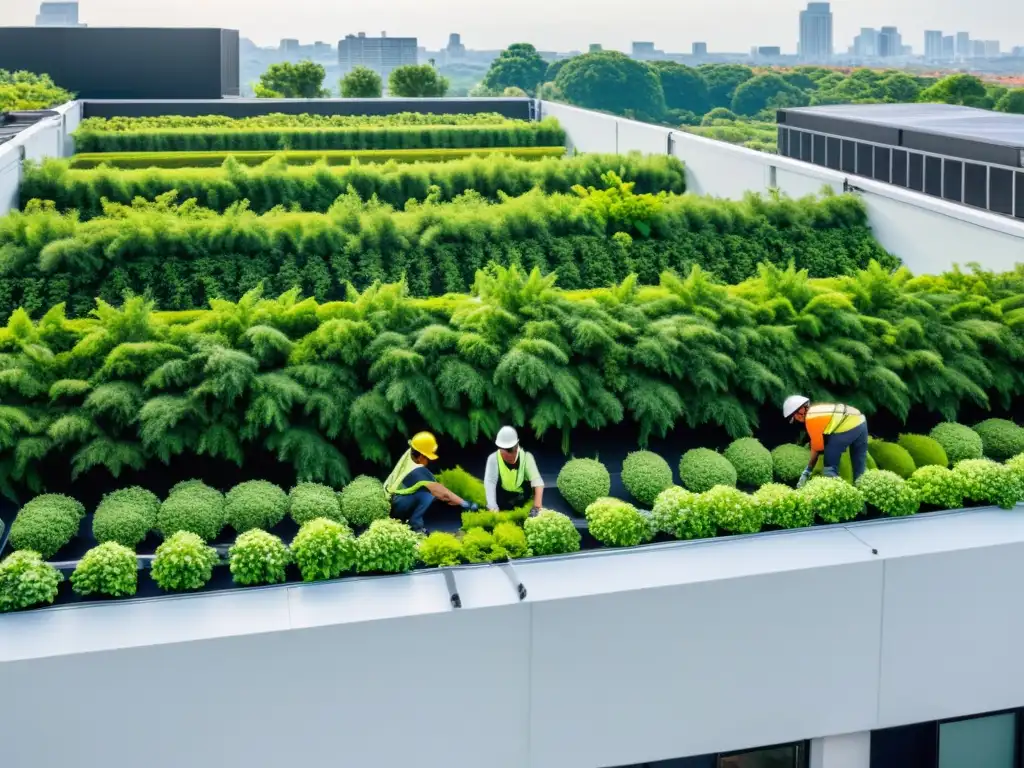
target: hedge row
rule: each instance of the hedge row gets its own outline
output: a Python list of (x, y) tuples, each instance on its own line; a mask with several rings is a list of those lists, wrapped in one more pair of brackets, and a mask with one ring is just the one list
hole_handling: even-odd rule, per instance
[(226, 162), (238, 166), (260, 167), (275, 160), (281, 166), (304, 166), (325, 165), (330, 167), (349, 166), (360, 163), (437, 163), (469, 157), (510, 156), (524, 160), (561, 157), (566, 153), (563, 146), (549, 147), (535, 147), (460, 148), (359, 150), (260, 151), (162, 152), (118, 152), (77, 154), (66, 162), (69, 168), (80, 170), (98, 169), (102, 166), (124, 170), (221, 168)]
[(239, 463), (270, 450), (303, 481), (345, 483), (350, 473), (344, 452), (387, 465), (409, 424), (429, 424), (443, 438), (465, 444), (496, 432), (503, 422), (530, 426), (535, 435), (559, 431), (567, 445), (575, 426), (603, 427), (624, 421), (635, 427), (640, 443), (677, 425), (721, 427), (737, 438), (752, 433), (760, 409), (789, 391), (850, 403), (870, 414), (882, 409), (903, 418), (914, 405), (952, 419), (963, 404), (1009, 403), (1024, 393), (1024, 291), (986, 296), (980, 279), (963, 292), (958, 276), (916, 278), (875, 265), (850, 277), (811, 280), (804, 273), (764, 266), (759, 277), (732, 287), (717, 284), (698, 267), (682, 278), (666, 272), (659, 287), (640, 288), (633, 278), (613, 288), (574, 293), (553, 288), (554, 278), (497, 268), (478, 274), (474, 294), (413, 300), (402, 285), (378, 286), (327, 305), (291, 293), (265, 300), (255, 291), (236, 304), (217, 301), (209, 311), (159, 313), (139, 297), (116, 308), (100, 301), (92, 319), (68, 320), (59, 306), (35, 322), (18, 310), (0, 333), (0, 483), (7, 492), (44, 484), (40, 462), (69, 467), (76, 476), (101, 466), (113, 474), (186, 455), (219, 457)]
[(349, 283), (362, 290), (376, 281), (406, 280), (412, 294), (422, 296), (467, 291), (479, 269), (493, 263), (557, 272), (560, 286), (571, 289), (609, 286), (635, 272), (642, 284), (656, 283), (666, 268), (682, 272), (697, 264), (734, 283), (756, 274), (758, 263), (793, 264), (817, 277), (849, 273), (876, 259), (890, 268), (898, 263), (872, 238), (861, 202), (849, 195), (797, 201), (753, 198), (738, 202), (672, 195), (636, 195), (612, 173), (609, 187), (568, 195), (533, 192), (492, 206), (471, 192), (451, 203), (412, 204), (402, 213), (380, 204), (365, 204), (354, 194), (340, 198), (325, 214), (272, 211), (260, 217), (238, 206), (221, 215), (188, 202), (176, 206), (170, 195), (155, 202), (106, 206), (105, 216), (81, 223), (75, 213), (60, 214), (51, 203), (33, 204), (0, 220), (0, 319), (20, 305), (35, 316), (62, 301), (74, 317), (89, 312), (96, 298), (115, 303), (128, 291), (154, 299), (162, 310), (204, 307), (212, 298), (236, 300), (261, 283), (270, 294), (297, 288), (323, 302), (343, 298)]
[(239, 118), (220, 115), (190, 116), (171, 115), (142, 117), (87, 118), (81, 122), (78, 130), (84, 134), (174, 129), (180, 131), (215, 128), (243, 130), (257, 128), (319, 128), (332, 127), (454, 125), (498, 125), (510, 122), (510, 118), (497, 113), (439, 114), (411, 112), (386, 115), (344, 115), (290, 114), (277, 113)]
[(175, 128), (152, 128), (114, 131), (80, 130), (74, 134), (76, 152), (260, 151), (273, 150), (350, 150), (556, 146), (565, 144), (566, 133), (553, 117), (538, 122), (510, 121), (496, 125), (417, 125), (330, 127), (319, 128), (285, 127), (243, 128), (213, 127), (185, 131)]
[(470, 190), (496, 202), (504, 196), (519, 196), (538, 186), (545, 194), (570, 193), (575, 185), (600, 186), (603, 174), (613, 168), (623, 181), (635, 184), (633, 191), (638, 194), (664, 192), (685, 193), (685, 170), (680, 160), (667, 156), (631, 154), (625, 156), (588, 154), (565, 158), (545, 157), (546, 147), (489, 152), (442, 162), (407, 164), (396, 162), (328, 168), (319, 162), (316, 166), (294, 167), (284, 155), (253, 169), (231, 159), (214, 168), (154, 169), (133, 171), (97, 170), (70, 170), (68, 160), (46, 160), (42, 165), (26, 164), (19, 193), (23, 206), (32, 199), (53, 200), (60, 211), (77, 210), (84, 221), (103, 215), (103, 201), (128, 204), (138, 197), (150, 200), (175, 190), (180, 200), (195, 199), (201, 206), (221, 212), (244, 199), (255, 213), (265, 213), (276, 206), (295, 206), (307, 212), (327, 212), (338, 197), (352, 188), (364, 201), (375, 196), (381, 202), (401, 209), (409, 200), (425, 201), (429, 198), (447, 202)]

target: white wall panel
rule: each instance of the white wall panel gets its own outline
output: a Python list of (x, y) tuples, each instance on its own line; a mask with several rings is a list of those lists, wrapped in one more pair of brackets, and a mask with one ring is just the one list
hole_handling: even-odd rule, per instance
[(550, 102), (541, 102), (541, 117), (556, 117), (568, 134), (568, 146), (570, 150), (595, 153), (617, 153), (617, 134), (619, 118)]
[(9, 142), (0, 146), (0, 216), (5, 215), (10, 211), (17, 208), (21, 171), (20, 148)]

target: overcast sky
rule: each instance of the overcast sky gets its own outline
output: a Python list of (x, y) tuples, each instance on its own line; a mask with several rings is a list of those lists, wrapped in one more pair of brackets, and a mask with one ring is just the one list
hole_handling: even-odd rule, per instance
[[(349, 32), (419, 37), (421, 44), (435, 50), (445, 44), (449, 32), (460, 32), (467, 47), (481, 49), (500, 48), (517, 41), (530, 41), (543, 50), (585, 49), (592, 41), (625, 51), (632, 40), (653, 40), (660, 50), (689, 51), (691, 41), (706, 41), (712, 51), (746, 51), (753, 45), (781, 45), (785, 51), (795, 52), (799, 10), (806, 5), (800, 0), (634, 0), (521, 0), (510, 2), (476, 0), (80, 0), (81, 21), (93, 26), (210, 26), (235, 28), (261, 45), (275, 44), (284, 37), (335, 42)], [(836, 48), (845, 51), (860, 27), (899, 26), (906, 43), (922, 51), (924, 29), (968, 30), (975, 39), (1000, 39), (1004, 50), (1024, 43), (1024, 0), (839, 0), (832, 2)], [(0, 25), (33, 25), (39, 0), (0, 0)]]

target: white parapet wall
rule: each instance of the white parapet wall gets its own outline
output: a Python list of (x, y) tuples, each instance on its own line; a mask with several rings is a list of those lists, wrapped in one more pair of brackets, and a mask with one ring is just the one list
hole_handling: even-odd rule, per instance
[(75, 100), (54, 109), (55, 116), (45, 118), (30, 126), (10, 140), (0, 145), (0, 216), (18, 208), (19, 196), (18, 192), (22, 176), (23, 162), (27, 160), (39, 162), (47, 158), (70, 156), (73, 152), (72, 133), (77, 129), (82, 117), (82, 103)]
[(853, 186), (867, 207), (869, 221), (880, 244), (898, 257), (915, 273), (937, 273), (974, 261), (991, 270), (1004, 271), (1024, 262), (1024, 223), (861, 177), (846, 174), (777, 155), (768, 154), (674, 130), (542, 100), (539, 106), (540, 117), (556, 117), (567, 131), (570, 148), (582, 152), (672, 154), (685, 163), (688, 189), (692, 193), (739, 200), (748, 192), (765, 192), (774, 188), (793, 198), (821, 192), (824, 186), (841, 193), (846, 182)]

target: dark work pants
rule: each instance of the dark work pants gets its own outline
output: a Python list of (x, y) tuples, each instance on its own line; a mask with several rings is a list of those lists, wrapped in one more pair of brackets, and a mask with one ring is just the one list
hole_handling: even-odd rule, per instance
[(435, 501), (434, 496), (424, 488), (410, 494), (392, 496), (392, 513), (395, 518), (408, 521), (411, 527), (423, 527), (425, 514)]
[(849, 448), (852, 465), (854, 483), (865, 472), (868, 450), (868, 430), (866, 422), (859, 426), (845, 432), (826, 436), (823, 462), (824, 466), (824, 475), (830, 477), (839, 477), (838, 471), (840, 460), (844, 452)]
[(517, 492), (510, 492), (505, 490), (499, 482), (496, 488), (496, 500), (499, 511), (511, 511), (525, 505), (527, 501), (525, 487)]

